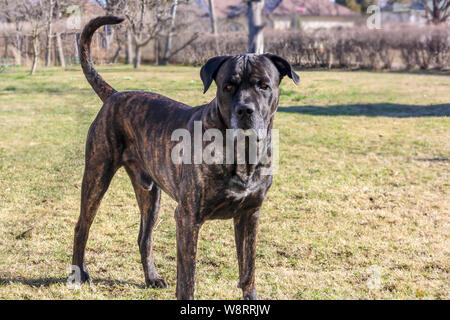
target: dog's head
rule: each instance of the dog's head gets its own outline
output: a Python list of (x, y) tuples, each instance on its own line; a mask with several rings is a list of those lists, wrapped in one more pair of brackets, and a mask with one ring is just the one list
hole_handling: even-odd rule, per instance
[(252, 129), (258, 132), (264, 131), (270, 124), (278, 106), (279, 98), (279, 86), (283, 77), (288, 75), (297, 85), (300, 79), (288, 62), (279, 56), (267, 53), (262, 55), (250, 54), (231, 56), (222, 56), (211, 58), (202, 68), (200, 73), (204, 86), (204, 92), (206, 92), (214, 79), (217, 85), (217, 102), (220, 114), (228, 129)]

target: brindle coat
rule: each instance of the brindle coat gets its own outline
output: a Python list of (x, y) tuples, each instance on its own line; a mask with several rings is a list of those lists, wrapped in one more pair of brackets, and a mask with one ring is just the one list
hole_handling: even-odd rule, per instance
[(81, 281), (91, 281), (85, 263), (85, 249), (89, 231), (101, 201), (116, 171), (123, 166), (130, 177), (141, 213), (141, 220), (138, 241), (147, 286), (164, 288), (168, 286), (155, 269), (152, 254), (152, 230), (157, 219), (162, 189), (178, 203), (175, 213), (177, 241), (177, 280), (176, 295), (178, 299), (193, 299), (195, 283), (195, 262), (199, 229), (206, 220), (233, 218), (239, 268), (239, 284), (245, 299), (256, 299), (255, 281), (255, 249), (259, 211), (272, 181), (272, 175), (262, 175), (262, 169), (271, 165), (262, 163), (252, 164), (174, 164), (171, 159), (171, 151), (178, 142), (170, 140), (174, 129), (184, 128), (193, 133), (194, 121), (202, 121), (203, 130), (215, 127), (225, 134), (225, 129), (264, 129), (267, 134), (260, 140), (270, 150), (273, 119), (279, 100), (279, 83), (286, 74), (298, 84), (299, 78), (288, 62), (277, 56), (269, 54), (228, 56), (216, 57), (209, 60), (201, 70), (201, 77), (206, 91), (214, 79), (217, 84), (217, 96), (210, 103), (194, 108), (155, 93), (147, 92), (117, 92), (100, 77), (94, 68), (90, 54), (90, 41), (95, 30), (104, 25), (121, 23), (123, 19), (111, 16), (104, 16), (91, 20), (83, 30), (80, 41), (81, 66), (88, 81), (104, 103), (89, 130), (86, 146), (85, 165), (81, 195), (81, 212), (75, 231), (73, 254), (73, 264), (81, 268)]

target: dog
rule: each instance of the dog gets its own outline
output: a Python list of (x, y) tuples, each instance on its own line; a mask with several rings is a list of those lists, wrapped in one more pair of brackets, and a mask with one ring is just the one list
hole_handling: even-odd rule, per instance
[(300, 79), (290, 64), (282, 58), (273, 54), (224, 56), (211, 58), (201, 69), (200, 75), (206, 92), (214, 79), (217, 85), (217, 95), (210, 103), (196, 107), (191, 107), (155, 93), (138, 91), (118, 92), (105, 82), (94, 68), (90, 53), (90, 45), (93, 34), (101, 26), (121, 23), (124, 19), (112, 16), (102, 16), (91, 20), (85, 27), (81, 35), (79, 46), (81, 66), (88, 81), (104, 104), (89, 129), (85, 152), (85, 166), (81, 191), (81, 211), (75, 230), (72, 264), (80, 269), (80, 282), (91, 282), (85, 262), (85, 251), (89, 230), (104, 195), (115, 173), (120, 167), (124, 167), (132, 182), (141, 214), (138, 242), (144, 273), (146, 286), (154, 288), (166, 288), (168, 283), (157, 274), (152, 255), (152, 230), (157, 220), (161, 194), (161, 189), (178, 203), (175, 213), (177, 246), (177, 272), (176, 295), (177, 299), (194, 299), (195, 263), (199, 229), (206, 220), (217, 219), (234, 219), (235, 240), (239, 267), (239, 283), (244, 299), (258, 299), (255, 287), (255, 255), (258, 219), (263, 202), (272, 182), (272, 174), (263, 174), (263, 170), (272, 165), (270, 161), (264, 163), (257, 157), (255, 163), (207, 164), (175, 163), (172, 158), (172, 151), (177, 144), (172, 138), (173, 131), (181, 128), (192, 134), (197, 123), (202, 124), (203, 130), (213, 129), (222, 133), (228, 130), (258, 131), (264, 134), (255, 133), (258, 143), (270, 153), (274, 115), (279, 104), (279, 85), (283, 77), (288, 75), (297, 85)]

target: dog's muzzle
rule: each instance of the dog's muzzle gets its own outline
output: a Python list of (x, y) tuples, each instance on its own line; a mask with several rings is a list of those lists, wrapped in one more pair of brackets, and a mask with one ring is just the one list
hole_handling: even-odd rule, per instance
[(252, 135), (251, 131), (257, 132), (264, 128), (264, 122), (262, 117), (256, 109), (255, 104), (240, 104), (235, 106), (231, 116), (231, 129), (239, 129), (243, 131), (247, 135)]

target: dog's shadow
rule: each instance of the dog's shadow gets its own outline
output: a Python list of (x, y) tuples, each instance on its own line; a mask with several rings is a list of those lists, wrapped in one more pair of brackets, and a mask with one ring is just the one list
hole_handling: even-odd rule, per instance
[(398, 118), (421, 117), (450, 117), (450, 103), (446, 104), (422, 105), (395, 104), (391, 103), (370, 103), (368, 104), (349, 104), (324, 106), (308, 105), (300, 106), (278, 107), (278, 112), (285, 113), (291, 113), (304, 114), (318, 116), (348, 116), (387, 117)]
[[(67, 284), (67, 278), (60, 277), (38, 278), (17, 278), (0, 278), (0, 287), (5, 285), (12, 284), (20, 284), (32, 287), (48, 287), (55, 284)], [(145, 285), (129, 281), (123, 281), (117, 280), (105, 279), (99, 278), (101, 279), (93, 279), (92, 282), (93, 285), (105, 285), (113, 287), (116, 286), (131, 286), (142, 289), (145, 289)]]

